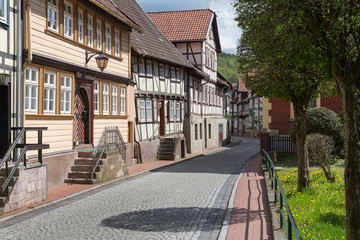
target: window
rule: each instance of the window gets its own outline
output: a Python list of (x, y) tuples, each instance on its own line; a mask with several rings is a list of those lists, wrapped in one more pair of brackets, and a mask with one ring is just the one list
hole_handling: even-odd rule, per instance
[(56, 89), (56, 73), (50, 72), (45, 72), (44, 87), (44, 113), (55, 114), (55, 107)]
[(174, 121), (174, 102), (171, 101), (168, 103), (170, 107), (169, 108), (169, 119), (170, 121)]
[(201, 100), (201, 96), (200, 91), (202, 94), (202, 89), (200, 85), (199, 84), (198, 93), (198, 102), (202, 101)]
[(102, 49), (102, 37), (101, 22), (100, 20), (95, 21), (97, 22), (96, 32), (97, 36), (97, 49), (100, 50)]
[[(48, 0), (47, 9), (48, 30), (49, 29), (53, 30), (57, 32), (58, 32), (59, 21), (58, 18), (58, 1), (56, 0)], [(5, 2), (7, 1), (5, 0), (1, 0)]]
[(140, 111), (139, 118), (139, 122), (145, 122), (145, 101), (143, 100), (139, 100), (139, 113)]
[(98, 81), (94, 81), (93, 86), (93, 101), (94, 113), (99, 114), (99, 83)]
[(93, 17), (89, 15), (88, 16), (87, 26), (88, 32), (87, 31), (88, 37), (88, 45), (89, 47), (93, 47)]
[(159, 64), (159, 77), (160, 79), (164, 79), (165, 78), (165, 74), (164, 65), (163, 64)]
[(180, 106), (181, 108), (181, 103), (180, 102), (176, 102), (176, 121), (180, 121), (181, 119), (181, 109)]
[(147, 122), (152, 122), (152, 101), (150, 100), (146, 100), (146, 118)]
[(213, 52), (211, 52), (211, 68), (215, 70), (215, 53)]
[(200, 135), (200, 139), (202, 139), (202, 124), (200, 122), (199, 127), (200, 132), (199, 135)]
[(28, 113), (37, 113), (38, 101), (38, 83), (39, 73), (38, 69), (26, 68), (25, 77), (25, 111)]
[(207, 87), (205, 87), (205, 104), (207, 104)]
[(145, 60), (141, 59), (139, 61), (139, 74), (141, 75), (145, 75), (145, 70), (144, 61)]
[(107, 24), (106, 23), (105, 31), (106, 29), (105, 34), (106, 48), (106, 52), (110, 54), (111, 54), (111, 47), (112, 49), (111, 43), (112, 45), (111, 40), (111, 26)]
[(120, 113), (121, 115), (125, 115), (126, 113), (126, 88), (124, 87), (119, 88), (121, 89), (120, 98)]
[(210, 52), (208, 48), (206, 48), (205, 53), (205, 65), (208, 66), (210, 65)]
[(0, 23), (8, 24), (8, 1), (6, 0), (0, 0)]
[(198, 124), (195, 124), (195, 140), (198, 140)]
[(179, 68), (176, 68), (176, 79), (179, 83), (181, 79), (180, 71)]
[(193, 100), (195, 103), (196, 99), (196, 83), (194, 83), (193, 90)]
[(152, 75), (152, 62), (149, 60), (147, 60), (146, 63), (146, 75), (151, 77)]
[(120, 56), (120, 35), (118, 30), (115, 30), (114, 40), (115, 56), (121, 57)]
[(71, 112), (72, 91), (72, 77), (70, 76), (62, 75), (61, 80), (61, 113), (68, 114), (72, 113)]
[(103, 114), (109, 114), (109, 84), (105, 83), (103, 85)]
[(83, 43), (84, 33), (83, 15), (83, 12), (80, 8), (78, 11), (78, 41), (79, 43)]
[(117, 115), (118, 113), (118, 86), (112, 86), (112, 114)]
[(73, 37), (73, 13), (72, 4), (68, 3), (70, 2), (65, 1), (64, 4), (64, 35), (72, 39)]
[(170, 70), (170, 74), (171, 80), (176, 80), (175, 68), (173, 67), (171, 67)]

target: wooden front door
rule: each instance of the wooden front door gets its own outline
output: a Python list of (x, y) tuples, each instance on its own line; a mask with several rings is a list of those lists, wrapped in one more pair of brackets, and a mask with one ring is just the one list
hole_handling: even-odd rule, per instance
[(160, 136), (164, 136), (165, 134), (165, 104), (164, 100), (160, 100), (159, 103), (160, 108), (159, 115), (160, 113), (159, 123), (160, 127), (159, 125), (159, 132)]
[(80, 88), (77, 92), (75, 96), (74, 109), (73, 135), (73, 139), (74, 143), (85, 144), (91, 143), (90, 142), (90, 127), (89, 106), (89, 101), (86, 92), (83, 88)]

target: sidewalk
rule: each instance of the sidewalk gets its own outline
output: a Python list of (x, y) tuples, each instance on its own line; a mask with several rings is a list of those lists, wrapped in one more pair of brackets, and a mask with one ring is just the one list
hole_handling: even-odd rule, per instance
[[(48, 189), (48, 194), (46, 200), (31, 206), (26, 207), (1, 215), (0, 219), (14, 215), (25, 211), (29, 209), (54, 202), (54, 205), (59, 200), (71, 197), (71, 195), (80, 193), (87, 190), (107, 184), (111, 184), (111, 182), (129, 178), (149, 172), (151, 170), (174, 164), (199, 156), (204, 155), (218, 151), (222, 149), (222, 147), (219, 147), (192, 154), (187, 155), (187, 157), (176, 161), (155, 161), (139, 164), (135, 164), (128, 167), (128, 175), (119, 178), (112, 181), (98, 184), (91, 185), (85, 184), (67, 184), (65, 183), (58, 186), (52, 187)], [(231, 147), (239, 143), (240, 141), (232, 138), (231, 143), (223, 147)]]
[(228, 240), (242, 240), (263, 239), (274, 240), (272, 229), (271, 214), (267, 194), (266, 183), (261, 170), (260, 157), (258, 157), (251, 162), (243, 174), (238, 184), (235, 197), (232, 211), (232, 215), (226, 238)]

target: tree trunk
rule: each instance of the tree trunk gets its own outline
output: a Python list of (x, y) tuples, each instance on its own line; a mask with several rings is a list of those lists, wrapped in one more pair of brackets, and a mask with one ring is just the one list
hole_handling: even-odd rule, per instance
[(302, 188), (311, 186), (310, 185), (309, 168), (309, 161), (305, 150), (306, 132), (305, 118), (306, 110), (302, 104), (297, 103), (293, 103), (295, 116), (296, 141), (297, 164), (298, 166), (298, 178), (297, 191), (301, 191)]
[(359, 117), (360, 107), (360, 96), (359, 98), (360, 91), (356, 86), (356, 80), (351, 84), (347, 83), (340, 78), (337, 81), (339, 85), (344, 113), (344, 134), (345, 166), (345, 193), (346, 205), (347, 227), (346, 225), (347, 233), (347, 239), (355, 240), (360, 239), (360, 165), (360, 121)]

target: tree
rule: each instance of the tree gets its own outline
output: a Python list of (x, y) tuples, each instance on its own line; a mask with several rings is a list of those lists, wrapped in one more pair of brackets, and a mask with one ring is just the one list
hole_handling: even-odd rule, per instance
[[(321, 51), (314, 46), (312, 38), (297, 33), (297, 29), (302, 27), (298, 25), (299, 12), (295, 12), (289, 17), (281, 8), (281, 3), (277, 4), (276, 1), (239, 1), (235, 3), (238, 25), (242, 28), (243, 32), (238, 49), (238, 53), (240, 65), (240, 71), (247, 77), (245, 80), (248, 87), (254, 90), (261, 95), (268, 98), (279, 97), (293, 104), (295, 117), (296, 139), (296, 144), (298, 164), (298, 190), (310, 186), (309, 171), (309, 162), (306, 155), (305, 146), (306, 137), (305, 114), (309, 101), (318, 95), (318, 87), (327, 77), (322, 65), (316, 63), (322, 61)], [(269, 6), (269, 2), (273, 4)], [(252, 72), (248, 76), (248, 72)]]
[[(241, 11), (243, 5), (249, 4), (249, 9), (245, 11), (250, 13), (255, 12), (266, 15), (275, 11), (280, 11), (282, 15), (273, 15), (273, 21), (278, 22), (285, 22), (284, 19), (289, 19), (296, 13), (299, 29), (293, 28), (294, 32), (284, 33), (283, 38), (288, 38), (297, 35), (314, 40), (310, 43), (320, 52), (323, 61), (316, 56), (310, 56), (309, 61), (313, 63), (317, 66), (322, 66), (327, 69), (336, 84), (341, 97), (344, 115), (344, 142), (345, 164), (345, 191), (347, 223), (347, 239), (360, 239), (360, 194), (360, 92), (360, 3), (356, 0), (301, 0), (297, 1), (287, 0), (265, 0), (267, 8), (258, 9), (257, 5), (263, 5), (260, 0), (256, 1), (240, 1), (234, 5)], [(249, 25), (254, 21), (249, 17), (244, 25), (245, 26)], [(264, 12), (258, 12), (259, 9)]]

